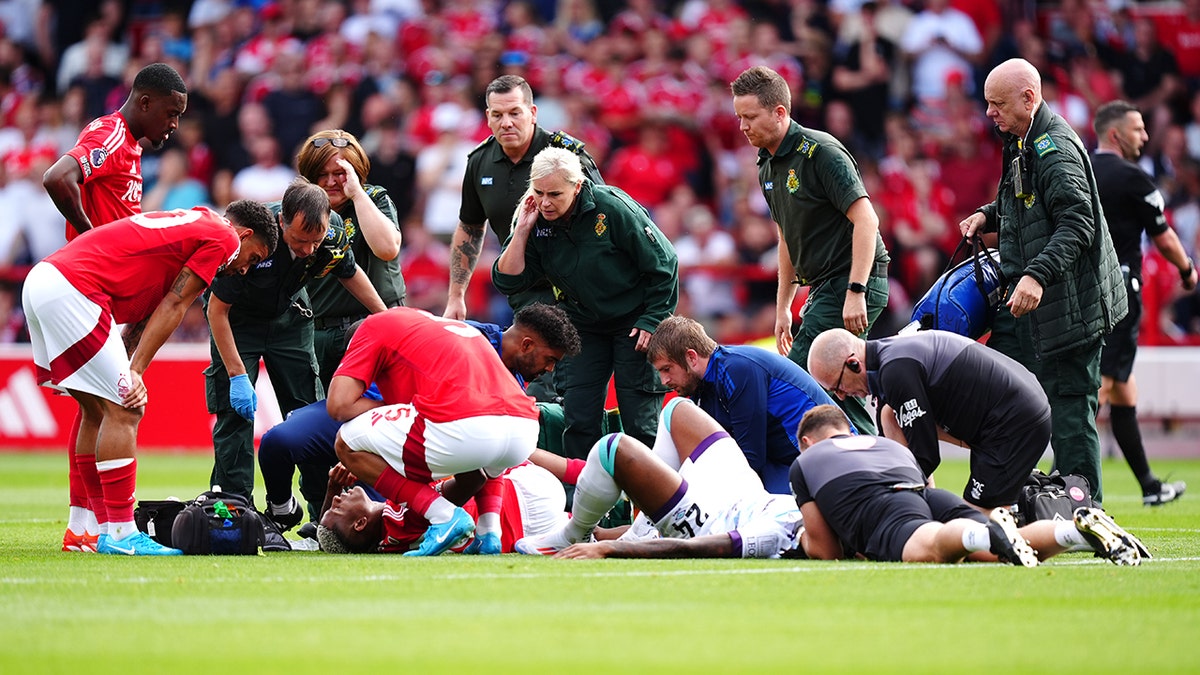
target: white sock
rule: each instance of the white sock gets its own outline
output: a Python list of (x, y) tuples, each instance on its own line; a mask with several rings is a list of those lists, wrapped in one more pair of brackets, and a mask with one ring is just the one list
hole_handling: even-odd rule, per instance
[(565, 526), (564, 534), (573, 541), (579, 541), (585, 538), (605, 515), (617, 502), (620, 497), (621, 491), (610, 474), (603, 468), (599, 456), (598, 444), (590, 450), (587, 461), (578, 478), (573, 500), (572, 516)]
[[(67, 527), (71, 532), (77, 535), (87, 533), (87, 514), (91, 513), (88, 509), (78, 506), (69, 506), (69, 517)], [(91, 521), (95, 524), (95, 518), (93, 513)]]
[(456, 507), (453, 503), (441, 496), (438, 496), (424, 515), (427, 520), (432, 524), (440, 524), (448, 522), (452, 519)]
[(272, 515), (286, 515), (291, 513), (295, 507), (295, 498), (290, 496), (287, 502), (283, 505), (269, 504), (269, 510)]
[(669, 417), (675, 407), (669, 402), (660, 415), (653, 449), (654, 454), (664, 461), (668, 466), (677, 472), (681, 467), (681, 461), (677, 447), (669, 431)]
[(991, 540), (989, 531), (987, 525), (980, 523), (973, 523), (965, 527), (962, 536), (962, 542), (965, 549), (970, 552), (983, 551), (989, 551), (991, 547)]
[(476, 530), (477, 534), (495, 533), (499, 534), (501, 530), (500, 519), (500, 513), (483, 513), (478, 516)]
[(1082, 550), (1091, 550), (1091, 546), (1083, 535), (1071, 521), (1062, 521), (1055, 524), (1054, 536), (1056, 543), (1071, 550), (1074, 550), (1082, 547)]
[(115, 540), (120, 541), (138, 532), (136, 525), (132, 520), (128, 522), (118, 523), (111, 522), (108, 524), (110, 537)]
[(89, 509), (84, 510), (86, 520), (85, 529), (87, 534), (94, 535), (99, 535), (101, 528), (95, 515), (95, 512)]

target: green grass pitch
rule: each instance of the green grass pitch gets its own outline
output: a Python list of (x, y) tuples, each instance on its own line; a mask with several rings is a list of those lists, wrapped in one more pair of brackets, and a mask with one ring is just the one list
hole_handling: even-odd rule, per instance
[[(62, 454), (0, 454), (0, 673), (307, 673), (542, 672), (561, 673), (898, 672), (910, 673), (1200, 672), (1200, 460), (1155, 461), (1156, 470), (1184, 479), (1198, 492), (1162, 509), (1143, 508), (1124, 463), (1105, 463), (1107, 509), (1148, 544), (1158, 558), (1138, 568), (1120, 568), (1082, 554), (1064, 555), (1036, 569), (976, 564), (949, 566), (797, 561), (561, 561), (512, 555), (489, 559), (459, 556), (417, 560), (395, 556), (339, 556), (302, 552), (247, 557), (122, 558), (58, 552), (66, 515), (66, 459)], [(145, 454), (139, 463), (139, 497), (195, 496), (207, 480), (210, 458), (200, 455)], [(958, 461), (945, 464), (938, 477), (942, 485), (963, 485), (966, 465)]]

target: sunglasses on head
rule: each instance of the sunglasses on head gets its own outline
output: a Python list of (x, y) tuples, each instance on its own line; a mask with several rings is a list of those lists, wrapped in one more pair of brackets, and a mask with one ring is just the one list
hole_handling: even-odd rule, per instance
[(349, 139), (342, 137), (329, 138), (321, 137), (313, 139), (312, 144), (315, 147), (319, 148), (329, 144), (336, 148), (345, 148), (349, 146)]

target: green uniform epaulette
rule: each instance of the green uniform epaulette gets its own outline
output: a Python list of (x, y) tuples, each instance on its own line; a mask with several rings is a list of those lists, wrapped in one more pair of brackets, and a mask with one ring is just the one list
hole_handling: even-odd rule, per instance
[(799, 146), (797, 148), (797, 152), (811, 159), (819, 144), (815, 141), (809, 138), (802, 136)]
[(1043, 157), (1051, 152), (1057, 151), (1057, 148), (1052, 138), (1047, 134), (1043, 134), (1034, 139), (1033, 144), (1038, 156)]
[(371, 185), (365, 189), (366, 194), (373, 199), (383, 192), (385, 190), (381, 186)]
[(551, 146), (564, 148), (578, 155), (583, 152), (585, 144), (584, 142), (573, 137), (563, 131), (560, 130), (553, 133), (551, 137)]
[(495, 137), (490, 135), (482, 141), (474, 148), (468, 153), (468, 157), (472, 156), (479, 152), (485, 148), (490, 144), (495, 141)]

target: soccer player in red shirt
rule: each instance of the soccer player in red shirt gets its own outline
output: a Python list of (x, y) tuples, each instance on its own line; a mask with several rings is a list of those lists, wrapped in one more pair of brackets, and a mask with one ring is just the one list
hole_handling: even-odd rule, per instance
[[(429, 483), (444, 476), (477, 477), (480, 468), (489, 479), (526, 460), (537, 446), (538, 414), (532, 399), (526, 396), (487, 339), (474, 327), (411, 308), (397, 307), (368, 317), (353, 335), (343, 359), (331, 382), (326, 409), (333, 418), (344, 422), (334, 447), (344, 464), (354, 452), (371, 452), (382, 456), (388, 463), (373, 486), (380, 494), (424, 517), (430, 524), (418, 548), (405, 555), (439, 555), (473, 533), (476, 526), (467, 512), (439, 494)], [(481, 529), (492, 529), (499, 517), (500, 503), (481, 504)], [(378, 384), (382, 402), (361, 396), (371, 382)]]
[[(101, 553), (133, 555), (178, 555), (181, 551), (161, 546), (135, 528), (133, 514), (136, 473), (136, 430), (149, 396), (141, 378), (156, 352), (178, 326), (189, 306), (217, 275), (241, 274), (270, 255), (277, 243), (277, 229), (269, 211), (257, 203), (241, 200), (230, 205), (224, 218), (207, 208), (136, 214), (84, 234), (36, 265), (27, 276), (22, 295), (40, 384), (65, 391), (78, 402), (82, 418), (76, 447), (79, 465), (90, 464), (98, 476), (99, 493), (87, 495), (101, 527), (96, 549)], [(118, 323), (133, 326), (124, 339), (116, 329)]]
[[(81, 133), (75, 146), (45, 172), (42, 183), (66, 221), (66, 240), (70, 241), (83, 232), (140, 212), (142, 191), (141, 160), (142, 148), (138, 140), (143, 139), (158, 150), (175, 129), (187, 103), (187, 89), (180, 75), (169, 65), (156, 63), (145, 67), (136, 75), (130, 95), (118, 111), (94, 120)], [(77, 416), (69, 438), (70, 471), (69, 475), (71, 512), (62, 550), (94, 552), (98, 536), (96, 518), (88, 510), (88, 485), (98, 491), (100, 482), (88, 466), (80, 470), (75, 455), (76, 441), (80, 420)]]

